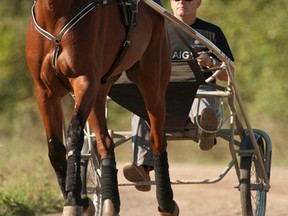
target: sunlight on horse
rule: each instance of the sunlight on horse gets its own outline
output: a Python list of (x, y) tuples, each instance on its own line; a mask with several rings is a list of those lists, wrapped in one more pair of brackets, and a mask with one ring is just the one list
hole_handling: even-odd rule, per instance
[[(32, 9), (32, 17), (28, 26), (26, 44), (26, 50), (27, 62), (33, 76), (36, 95), (43, 122), (45, 127), (49, 153), (49, 158), (54, 169), (65, 200), (63, 215), (80, 215), (87, 210), (89, 203), (86, 198), (81, 197), (80, 158), (84, 135), (83, 130), (87, 118), (96, 135), (96, 148), (102, 162), (101, 191), (103, 202), (103, 215), (118, 215), (120, 208), (120, 202), (117, 179), (117, 172), (114, 154), (114, 144), (108, 133), (105, 115), (105, 101), (111, 87), (124, 70), (128, 77), (139, 87), (145, 102), (151, 125), (151, 140), (153, 144), (157, 194), (160, 215), (179, 215), (175, 212), (178, 207), (174, 201), (170, 181), (166, 149), (167, 143), (164, 135), (165, 107), (165, 93), (169, 80), (171, 68), (169, 44), (163, 18), (142, 2), (119, 2), (112, 0), (105, 1), (79, 0), (39, 0), (34, 2)], [(61, 99), (70, 92), (74, 92), (75, 100), (73, 114), (67, 132), (67, 140), (65, 145), (62, 138), (63, 114), (61, 104)]]

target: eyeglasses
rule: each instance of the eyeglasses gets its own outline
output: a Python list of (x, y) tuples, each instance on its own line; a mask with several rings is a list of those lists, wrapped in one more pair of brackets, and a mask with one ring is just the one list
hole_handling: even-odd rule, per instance
[[(181, 0), (173, 0), (171, 1), (179, 2)], [(189, 2), (194, 1), (192, 0), (183, 0)]]

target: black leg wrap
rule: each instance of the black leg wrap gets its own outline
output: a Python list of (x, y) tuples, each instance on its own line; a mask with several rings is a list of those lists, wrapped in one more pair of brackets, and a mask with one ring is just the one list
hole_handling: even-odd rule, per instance
[(81, 159), (81, 164), (80, 162), (81, 170), (81, 180), (82, 184), (81, 197), (83, 194), (83, 196), (85, 195), (86, 197), (87, 193), (87, 189), (86, 187), (87, 181), (86, 181), (88, 163), (88, 159)]
[(174, 209), (173, 192), (170, 184), (169, 169), (168, 161), (167, 156), (167, 152), (165, 152), (161, 155), (153, 155), (154, 161), (155, 178), (156, 184), (156, 195), (160, 210), (164, 212), (173, 212)]
[(80, 176), (80, 152), (75, 152), (75, 153), (69, 156), (68, 155), (67, 168), (66, 187), (68, 201), (67, 199), (65, 205), (81, 205), (80, 193), (81, 193), (82, 184)]
[(104, 200), (108, 199), (112, 200), (113, 204), (114, 204), (114, 208), (117, 214), (120, 210), (120, 200), (118, 188), (117, 172), (116, 168), (116, 164), (115, 160), (106, 158), (107, 159), (102, 160), (101, 179), (101, 188), (102, 200), (104, 204)]
[(80, 195), (81, 191), (82, 185), (80, 174), (80, 170), (81, 170), (80, 166), (81, 150), (83, 145), (84, 137), (83, 127), (81, 123), (81, 116), (74, 115), (69, 125), (67, 133), (67, 157), (68, 155), (67, 164), (66, 189), (67, 193), (67, 198), (65, 204), (66, 206), (75, 205), (81, 205), (82, 203)]
[(66, 183), (66, 171), (63, 172), (59, 171), (55, 171), (57, 178), (59, 186), (63, 195), (63, 196), (65, 200), (67, 196), (65, 187)]

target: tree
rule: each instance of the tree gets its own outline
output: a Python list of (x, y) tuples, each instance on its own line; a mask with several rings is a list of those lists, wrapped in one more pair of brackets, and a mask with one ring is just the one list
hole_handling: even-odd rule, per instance
[(265, 111), (265, 115), (272, 117), (278, 117), (281, 113), (281, 119), (288, 119), (288, 110), (286, 109), (287, 103), (285, 99), (288, 92), (288, 87), (286, 83), (286, 70), (285, 65), (288, 63), (286, 59), (288, 46), (286, 42), (288, 31), (286, 27), (287, 23), (288, 15), (284, 8), (287, 8), (288, 4), (286, 0), (280, 0), (276, 3), (272, 1), (257, 0), (252, 2), (248, 1), (230, 1), (226, 0), (219, 1), (207, 0), (202, 2), (202, 6), (199, 15), (221, 26), (227, 37), (235, 57), (236, 73), (236, 80), (245, 103), (251, 113), (256, 114), (261, 110)]
[(1, 73), (0, 80), (0, 109), (1, 121), (0, 130), (4, 133), (9, 133), (17, 129), (21, 118), (23, 119), (30, 116), (26, 113), (32, 112), (36, 112), (35, 104), (33, 94), (33, 82), (31, 76), (28, 72), (25, 59), (25, 35), (27, 23), (30, 13), (31, 2), (23, 0), (19, 1), (13, 0), (8, 1), (0, 1), (0, 15), (1, 19), (0, 26), (0, 69)]

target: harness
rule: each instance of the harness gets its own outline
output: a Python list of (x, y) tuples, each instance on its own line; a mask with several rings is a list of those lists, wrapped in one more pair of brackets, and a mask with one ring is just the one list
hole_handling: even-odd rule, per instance
[(57, 61), (59, 54), (61, 40), (66, 33), (84, 17), (97, 6), (104, 5), (116, 2), (120, 5), (122, 13), (123, 21), (127, 28), (127, 31), (125, 40), (118, 56), (110, 68), (106, 73), (101, 79), (101, 84), (105, 83), (109, 77), (117, 67), (126, 53), (131, 42), (130, 38), (133, 26), (136, 25), (137, 21), (138, 5), (139, 0), (120, 0), (117, 2), (117, 0), (94, 0), (83, 9), (63, 27), (57, 37), (48, 32), (39, 26), (36, 20), (36, 16), (34, 10), (37, 0), (34, 0), (34, 3), (31, 9), (31, 14), (35, 29), (42, 35), (51, 41), (55, 44), (54, 52), (52, 60), (52, 66), (54, 70), (54, 73), (58, 78), (64, 87), (70, 91), (72, 87), (64, 81), (57, 70)]

